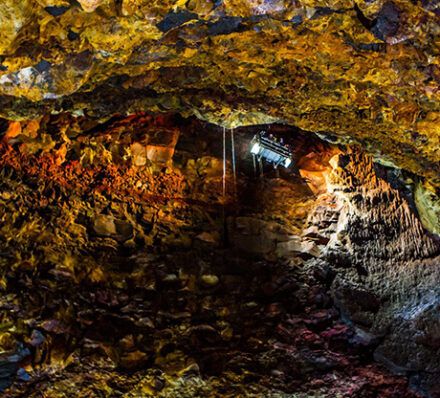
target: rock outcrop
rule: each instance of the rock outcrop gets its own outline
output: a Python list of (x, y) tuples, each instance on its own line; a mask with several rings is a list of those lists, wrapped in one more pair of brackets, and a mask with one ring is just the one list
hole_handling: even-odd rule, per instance
[[(336, 156), (352, 158), (355, 174), (362, 169), (372, 175), (372, 164), (365, 155), (322, 142), (310, 134), (282, 126), (271, 126), (271, 131), (284, 134), (291, 144), (295, 144), (298, 166), (309, 173), (305, 182), (297, 170), (273, 172), (267, 166), (265, 179), (255, 179), (247, 147), (252, 131), (236, 131), (238, 176), (235, 190), (230, 167), (227, 163), (226, 196), (222, 195), (222, 151), (218, 127), (170, 115), (153, 118), (144, 114), (128, 117), (115, 117), (104, 124), (85, 118), (62, 114), (27, 122), (12, 122), (4, 128), (1, 149), (0, 237), (1, 241), (0, 276), (2, 329), (0, 333), (0, 383), (8, 397), (101, 395), (131, 397), (158, 395), (163, 397), (236, 396), (349, 396), (416, 397), (404, 375), (394, 375), (372, 359), (377, 344), (364, 343), (371, 331), (360, 332), (357, 307), (345, 309), (337, 293), (332, 300), (329, 287), (344, 276), (337, 267), (323, 265), (334, 244), (327, 225), (335, 225), (348, 214), (335, 195), (324, 190), (329, 184), (320, 185), (321, 196), (308, 187), (319, 168), (318, 182), (325, 176), (342, 188), (348, 179), (330, 167)], [(435, 334), (434, 314), (428, 313), (419, 322), (427, 333)], [(365, 286), (360, 304), (366, 296), (380, 310), (379, 291), (369, 292)], [(354, 295), (350, 277), (356, 272), (346, 268), (347, 285), (337, 292)], [(328, 202), (316, 232), (312, 229), (325, 200), (334, 201), (333, 208)], [(417, 373), (428, 391), (430, 385), (421, 368)], [(150, 158), (147, 153), (150, 144), (160, 156)], [(434, 243), (422, 252), (429, 256), (435, 249)], [(372, 183), (379, 195), (386, 187)], [(351, 315), (354, 325), (343, 324)], [(384, 351), (383, 358), (395, 360)], [(406, 224), (413, 232), (415, 223)], [(361, 189), (362, 180), (353, 189)]]
[(439, 11), (436, 2), (381, 1), (297, 1), (203, 0), (154, 2), (142, 0), (71, 1), (63, 0), (26, 0), (19, 3), (9, 0), (0, 5), (0, 113), (4, 118), (20, 120), (34, 118), (47, 113), (70, 111), (99, 119), (107, 119), (114, 114), (175, 111), (229, 127), (280, 121), (311, 131), (356, 140), (371, 154), (429, 180), (436, 194), (439, 187), (438, 136), (439, 79), (438, 60)]
[[(436, 396), (440, 393), (436, 381), (440, 376), (439, 359), (437, 347), (438, 337), (438, 319), (434, 314), (440, 302), (440, 291), (438, 285), (440, 274), (440, 248), (438, 238), (425, 232), (418, 217), (415, 206), (404, 198), (404, 192), (398, 191), (392, 171), (376, 165), (358, 148), (347, 153), (337, 155), (329, 161), (333, 169), (328, 175), (328, 186), (331, 197), (325, 199), (310, 216), (308, 231), (314, 231), (315, 235), (326, 239), (328, 243), (323, 247), (321, 259), (325, 265), (336, 273), (331, 290), (336, 305), (346, 321), (356, 326), (358, 335), (365, 343), (376, 345), (375, 356), (386, 363), (393, 370), (410, 375), (417, 374), (412, 380), (417, 387), (430, 392), (431, 396)], [(333, 219), (327, 215), (330, 200), (336, 216), (328, 226), (328, 221)]]
[[(440, 90), (440, 9), (437, 2), (392, 0), (162, 0), (3, 0), (0, 5), (0, 248), (0, 388), (10, 387), (10, 396), (36, 396), (38, 388), (49, 396), (76, 394), (67, 380), (76, 379), (84, 395), (137, 396), (210, 396), (228, 385), (227, 395), (281, 396), (292, 393), (332, 396), (416, 396), (407, 385), (431, 397), (440, 396), (440, 326), (438, 312), (440, 304), (440, 163), (439, 152)], [(264, 170), (264, 178), (256, 178), (248, 152), (249, 139), (263, 124), (295, 147), (291, 170)], [(222, 162), (222, 128), (236, 129), (238, 173), (232, 177), (232, 164)], [(373, 361), (374, 357), (402, 377), (394, 376)], [(94, 374), (90, 389), (85, 375)]]

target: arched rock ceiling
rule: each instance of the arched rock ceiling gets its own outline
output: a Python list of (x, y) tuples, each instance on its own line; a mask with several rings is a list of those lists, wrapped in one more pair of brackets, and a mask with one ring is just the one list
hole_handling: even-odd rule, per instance
[(415, 1), (289, 0), (3, 0), (0, 5), (0, 116), (10, 119), (34, 118), (46, 112), (74, 111), (102, 119), (114, 113), (173, 110), (231, 127), (244, 124), (278, 121), (296, 125), (306, 130), (354, 138), (370, 151), (418, 175), (427, 177), (435, 186), (439, 186), (440, 95), (437, 88), (440, 80), (439, 54), (440, 48), (439, 23), (440, 7), (427, 0)]

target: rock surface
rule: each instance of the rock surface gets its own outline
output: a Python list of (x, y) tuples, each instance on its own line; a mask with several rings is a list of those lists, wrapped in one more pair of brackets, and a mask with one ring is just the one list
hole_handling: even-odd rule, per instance
[[(435, 397), (437, 330), (437, 303), (423, 301), (439, 286), (435, 268), (437, 242), (424, 232), (414, 212), (415, 206), (396, 178), (386, 177), (361, 149), (326, 143), (310, 133), (280, 125), (268, 126), (273, 133), (283, 135), (294, 148), (298, 169), (272, 171), (266, 166), (264, 179), (255, 179), (248, 153), (249, 138), (255, 129), (236, 130), (238, 178), (235, 190), (230, 166), (227, 162), (226, 197), (222, 193), (222, 151), (218, 127), (173, 114), (154, 117), (143, 114), (115, 117), (101, 125), (91, 118), (60, 114), (4, 126), (1, 147), (0, 237), (1, 345), (0, 381), (7, 397), (148, 396), (177, 397), (308, 397), (417, 397), (405, 375), (394, 375), (373, 357), (412, 375), (411, 384)], [(165, 162), (158, 158), (139, 163), (137, 147), (152, 145), (174, 155)], [(421, 308), (405, 319), (403, 310)], [(300, 175), (310, 171), (306, 180)]]
[(433, 315), (439, 305), (440, 291), (438, 286), (439, 274), (439, 243), (437, 237), (426, 234), (417, 216), (415, 207), (408, 203), (393, 183), (388, 171), (376, 165), (357, 148), (348, 153), (337, 155), (330, 163), (334, 168), (328, 176), (328, 183), (331, 193), (331, 198), (337, 210), (337, 217), (329, 227), (323, 229), (321, 224), (330, 218), (325, 213), (329, 207), (326, 202), (318, 206), (309, 219), (310, 226), (324, 236), (328, 242), (322, 250), (322, 259), (328, 268), (337, 273), (331, 288), (333, 298), (343, 317), (348, 323), (356, 325), (368, 339), (376, 339), (375, 357), (384, 361), (394, 371), (409, 374), (417, 373), (416, 387), (429, 391), (430, 396), (439, 396), (438, 384), (432, 380), (440, 378), (440, 357), (435, 349), (437, 342), (438, 319)]
[(192, 0), (188, 1), (104, 0), (26, 0), (19, 2), (7, 0), (0, 5), (0, 115), (11, 120), (34, 119), (44, 114), (70, 111), (105, 120), (115, 114), (132, 114), (144, 111), (152, 112), (177, 111), (186, 116), (194, 115), (205, 120), (230, 127), (281, 121), (311, 131), (360, 142), (368, 152), (381, 159), (426, 179), (437, 198), (440, 185), (438, 153), (439, 63), (439, 10), (436, 2), (333, 0), (325, 2), (311, 1)]

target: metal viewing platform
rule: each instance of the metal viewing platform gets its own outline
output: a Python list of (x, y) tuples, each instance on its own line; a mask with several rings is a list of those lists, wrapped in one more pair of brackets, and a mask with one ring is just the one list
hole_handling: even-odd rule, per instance
[(292, 159), (292, 152), (287, 144), (283, 143), (282, 139), (279, 140), (271, 135), (267, 136), (265, 131), (261, 131), (252, 138), (250, 152), (260, 163), (263, 158), (268, 162), (272, 163), (275, 170), (280, 165), (287, 168), (291, 165)]

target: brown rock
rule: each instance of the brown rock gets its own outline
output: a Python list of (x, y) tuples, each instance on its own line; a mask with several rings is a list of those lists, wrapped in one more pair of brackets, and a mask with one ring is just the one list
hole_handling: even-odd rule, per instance
[(145, 367), (149, 359), (149, 355), (143, 352), (138, 350), (138, 351), (131, 352), (126, 354), (121, 357), (119, 363), (118, 363), (121, 368), (129, 370), (141, 369), (141, 368)]

